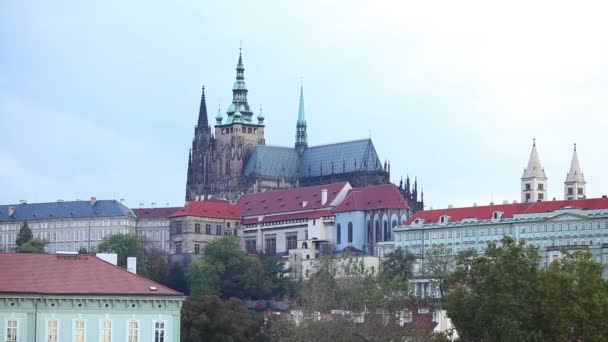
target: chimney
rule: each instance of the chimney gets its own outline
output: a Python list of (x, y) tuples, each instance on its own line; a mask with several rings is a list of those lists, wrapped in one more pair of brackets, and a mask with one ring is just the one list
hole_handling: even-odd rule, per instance
[(327, 194), (328, 190), (326, 189), (322, 189), (322, 191), (321, 196), (322, 194), (321, 201), (321, 205), (325, 205), (327, 202)]
[(447, 208), (450, 209), (452, 209), (454, 206), (451, 204), (449, 204)]
[(492, 207), (494, 205), (494, 201), (491, 201), (490, 204)]
[(9, 207), (8, 212), (8, 216), (10, 217), (14, 216), (15, 212), (15, 208), (13, 207)]
[(90, 205), (95, 205), (97, 201), (96, 198), (97, 197), (91, 197), (90, 203), (92, 204)]
[(502, 204), (509, 204), (508, 200), (503, 200)]
[(137, 258), (135, 257), (128, 257), (127, 260), (127, 270), (132, 273), (137, 274), (136, 269), (137, 271), (137, 266), (136, 262)]
[(608, 196), (606, 195), (602, 195), (602, 198), (608, 198)]
[(20, 204), (27, 204), (27, 200), (20, 200)]
[(513, 204), (517, 204), (519, 202), (517, 200), (513, 200)]
[(473, 203), (473, 207), (477, 207), (477, 203), (475, 203), (477, 202)]

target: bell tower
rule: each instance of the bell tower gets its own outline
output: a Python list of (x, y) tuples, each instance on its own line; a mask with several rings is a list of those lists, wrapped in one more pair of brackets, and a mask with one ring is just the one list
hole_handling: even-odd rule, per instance
[(521, 199), (522, 203), (529, 202), (543, 201), (547, 200), (548, 186), (548, 179), (545, 174), (544, 170), (541, 165), (538, 153), (536, 147), (535, 139), (533, 139), (533, 144), (532, 149), (527, 167), (524, 171), (521, 180)]

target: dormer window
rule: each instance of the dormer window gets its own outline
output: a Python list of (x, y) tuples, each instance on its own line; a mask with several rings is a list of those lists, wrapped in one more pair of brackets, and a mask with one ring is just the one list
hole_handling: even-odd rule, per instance
[(441, 215), (439, 219), (439, 223), (447, 223), (449, 221), (450, 217), (446, 215)]
[(424, 219), (418, 218), (416, 219), (412, 222), (416, 225), (420, 225), (424, 223)]
[(492, 219), (494, 220), (498, 220), (502, 218), (503, 212), (498, 211), (494, 211), (492, 215)]

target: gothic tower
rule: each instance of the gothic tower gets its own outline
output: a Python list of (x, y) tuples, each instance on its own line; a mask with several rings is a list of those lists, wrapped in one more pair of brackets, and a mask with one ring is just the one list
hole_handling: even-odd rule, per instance
[(564, 199), (569, 200), (578, 199), (582, 199), (586, 198), (586, 183), (583, 172), (581, 170), (579, 162), (577, 153), (576, 144), (574, 144), (574, 149), (570, 169), (567, 175), (566, 179), (564, 183)]
[(296, 126), (296, 138), (295, 147), (299, 155), (301, 156), (308, 145), (307, 142), (307, 130), (305, 117), (304, 102), (303, 89), (303, 85), (301, 85), (300, 94), (299, 107), (299, 111), (298, 118)]
[(247, 89), (244, 76), (244, 67), (241, 50), (239, 56), (236, 69), (236, 78), (232, 90), (233, 94), (232, 101), (226, 112), (225, 122), (220, 114), (216, 117), (215, 134), (217, 147), (215, 157), (216, 161), (215, 172), (218, 187), (216, 192), (218, 196), (233, 200), (237, 199), (244, 180), (242, 176), (243, 168), (256, 145), (265, 145), (264, 132), (264, 117), (260, 111), (257, 123), (253, 122), (253, 113), (250, 108), (247, 97)]
[(547, 183), (548, 179), (545, 174), (544, 170), (541, 165), (534, 138), (533, 145), (528, 164), (526, 170), (525, 168), (521, 180), (521, 201), (526, 202), (543, 201), (547, 199), (548, 185)]
[(208, 123), (205, 93), (205, 89), (203, 86), (202, 92), (197, 125), (195, 125), (193, 142), (189, 154), (187, 177), (186, 196), (186, 201), (193, 201), (199, 196), (211, 195), (214, 191), (213, 183), (214, 181), (213, 160), (213, 151), (215, 147), (215, 141), (211, 133), (211, 129)]

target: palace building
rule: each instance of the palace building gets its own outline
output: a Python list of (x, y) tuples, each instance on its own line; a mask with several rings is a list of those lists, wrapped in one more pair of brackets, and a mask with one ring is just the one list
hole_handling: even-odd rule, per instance
[[(265, 134), (265, 118), (261, 111), (254, 117), (247, 98), (248, 91), (245, 83), (243, 57), (239, 52), (232, 101), (223, 116), (218, 110), (213, 131), (209, 122), (204, 87), (201, 99), (197, 125), (194, 130), (194, 137), (189, 155), (188, 164), (186, 192), (185, 201), (195, 201), (213, 196), (235, 201), (242, 195), (268, 191), (336, 183), (347, 182), (355, 188), (390, 183), (390, 163), (379, 159), (375, 146), (370, 138), (309, 147), (307, 137), (308, 124), (306, 120), (303, 87), (301, 87), (294, 146), (288, 147), (266, 145)], [(409, 203), (411, 208), (421, 209), (423, 205), (415, 199), (417, 203)], [(413, 195), (408, 192), (408, 202), (412, 201)]]

